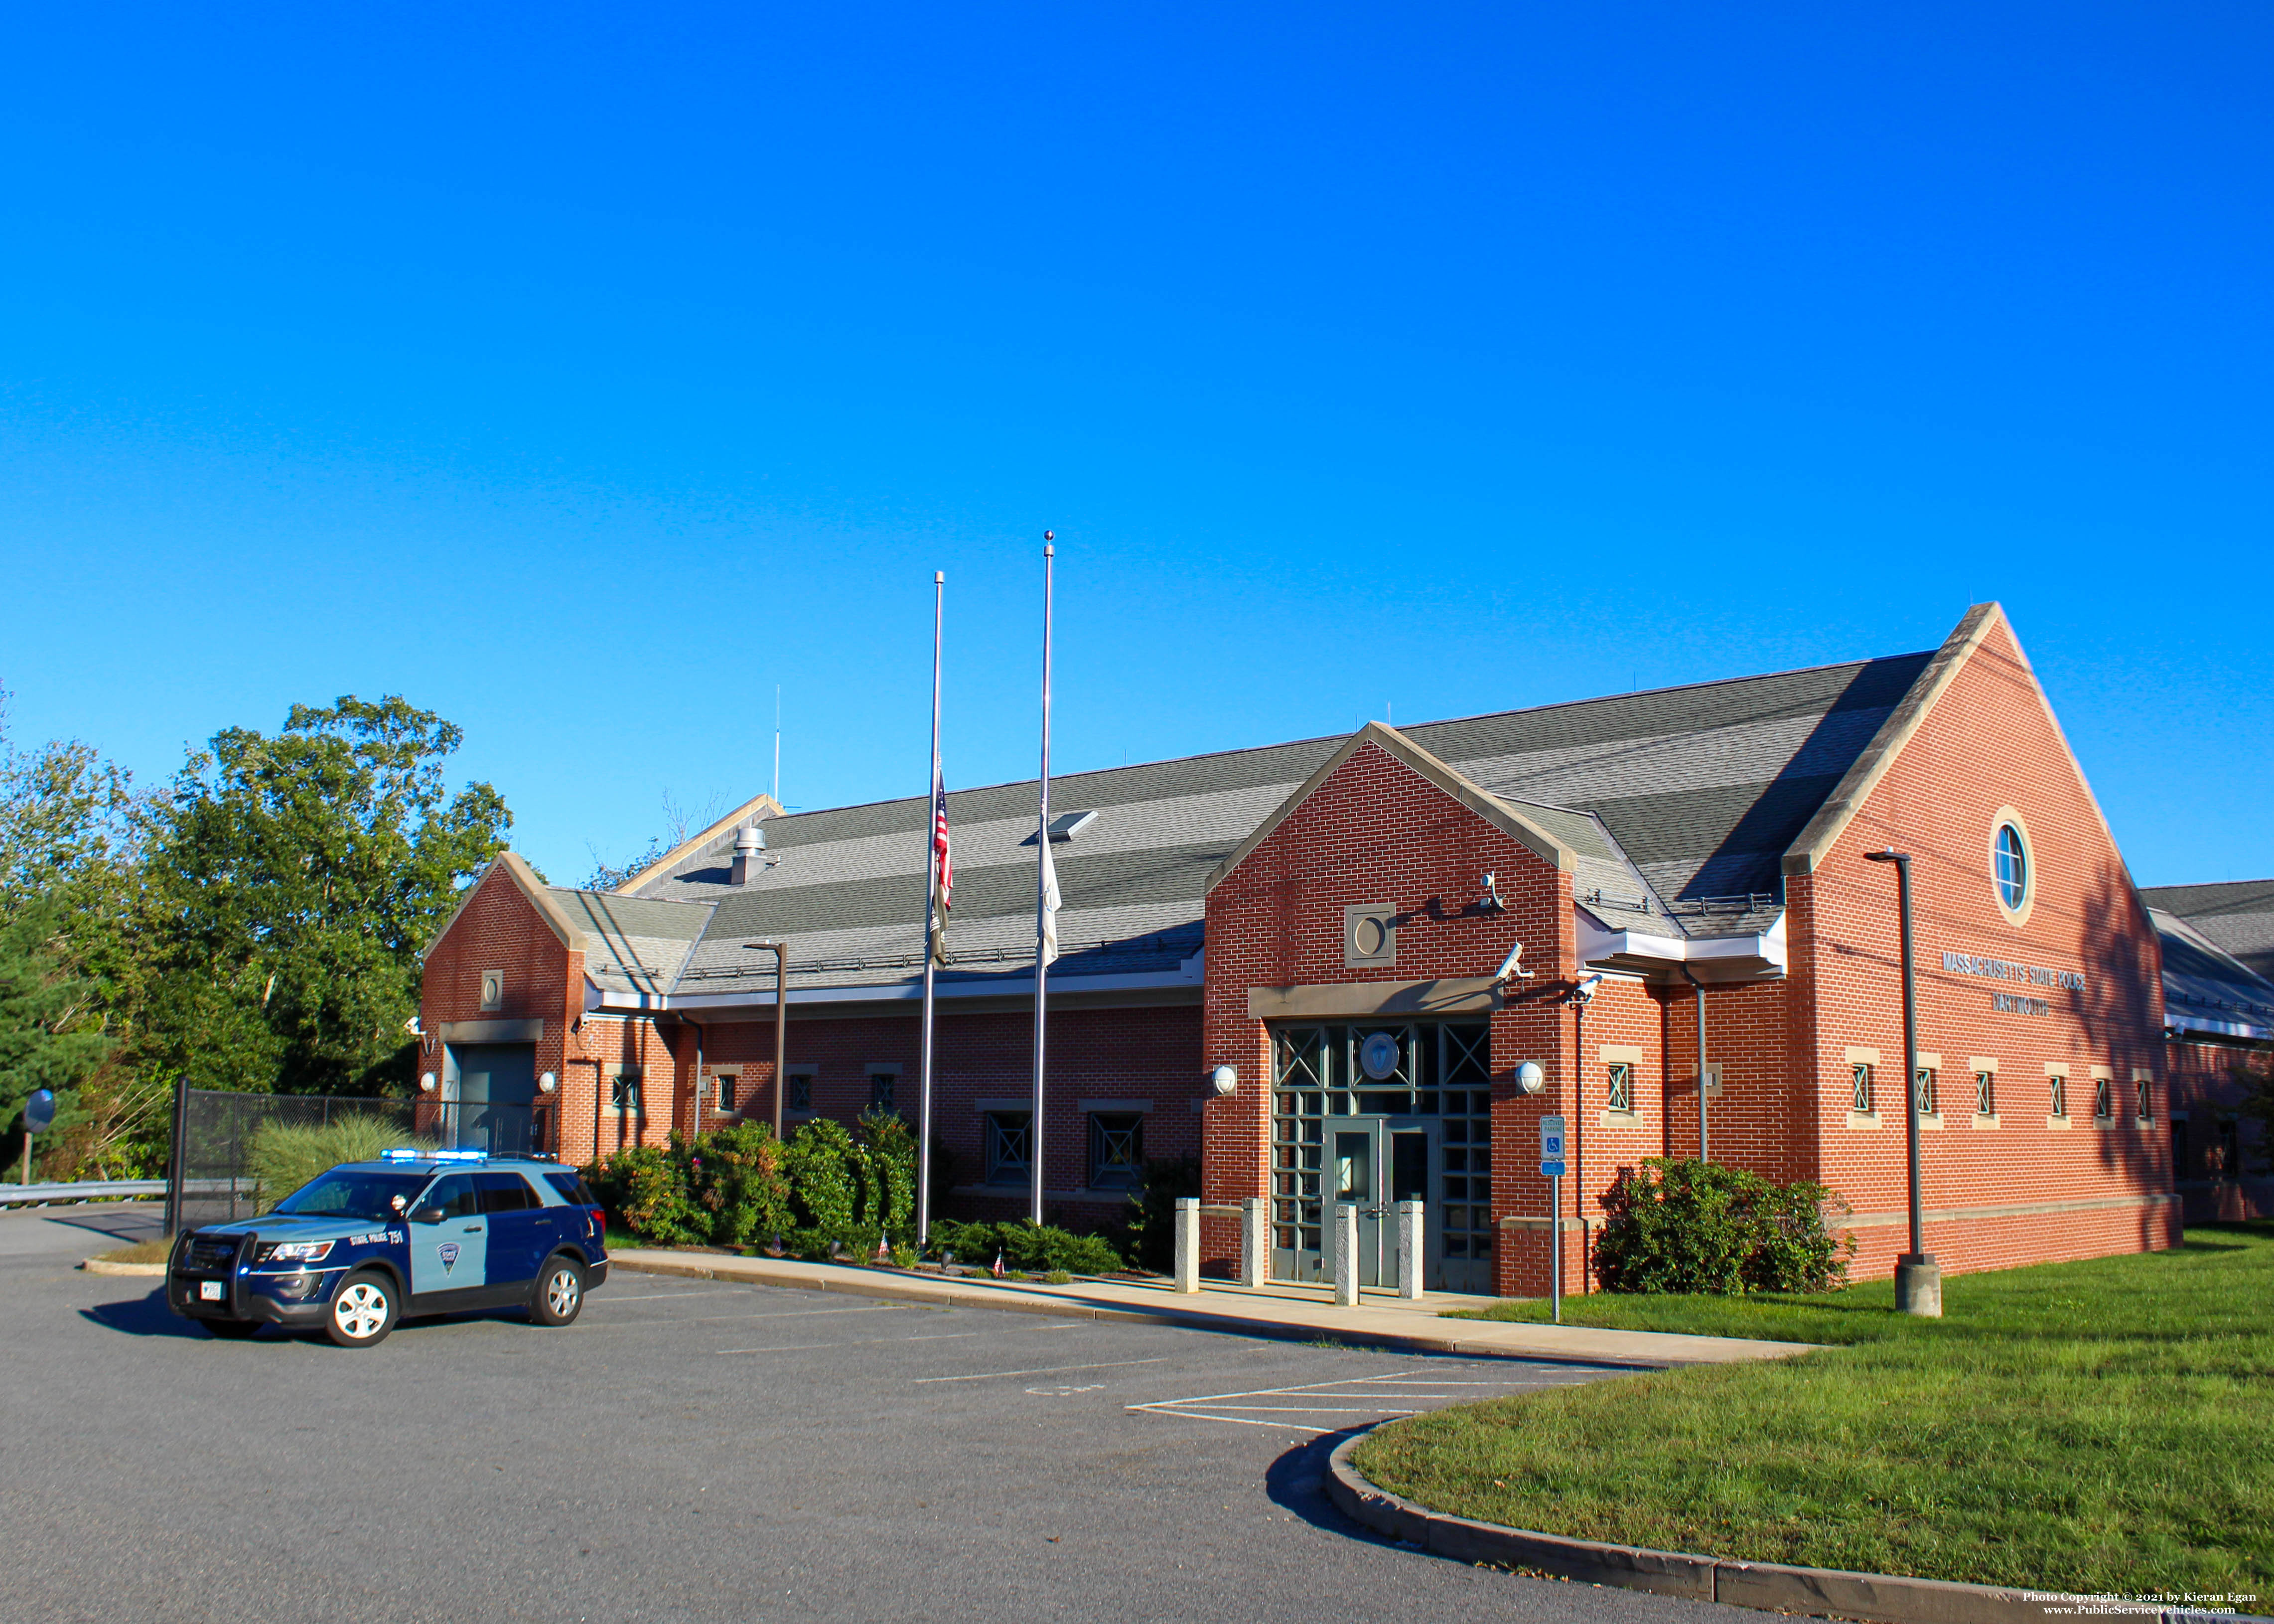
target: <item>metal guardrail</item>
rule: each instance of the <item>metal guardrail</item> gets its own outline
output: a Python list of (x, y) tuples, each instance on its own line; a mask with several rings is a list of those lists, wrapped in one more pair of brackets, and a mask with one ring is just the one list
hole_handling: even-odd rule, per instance
[[(162, 1179), (45, 1183), (27, 1185), (0, 1184), (0, 1207), (85, 1202), (91, 1200), (163, 1199), (169, 1193), (169, 1182)], [(190, 1180), (184, 1190), (199, 1193), (227, 1193), (230, 1181), (225, 1179)]]

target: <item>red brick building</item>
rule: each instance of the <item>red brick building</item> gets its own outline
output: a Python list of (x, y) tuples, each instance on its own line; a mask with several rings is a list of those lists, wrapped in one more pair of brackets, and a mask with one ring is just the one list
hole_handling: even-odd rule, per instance
[[(1031, 1155), (1042, 1155), (1048, 1207), (1070, 1223), (1114, 1216), (1144, 1159), (1199, 1155), (1211, 1207), (1268, 1196), (1279, 1275), (1314, 1278), (1332, 1200), (1426, 1199), (1428, 1284), (1507, 1294), (1545, 1289), (1547, 1184), (1537, 1174), (1539, 1118), (1563, 1116), (1572, 1136), (1568, 1280), (1618, 1169), (1698, 1147), (1701, 1009), (1706, 1140), (1713, 1158), (1832, 1185), (1852, 1204), (1860, 1275), (1886, 1274), (1904, 1244), (1904, 1086), (1894, 874), (1864, 853), (1892, 846), (1913, 854), (1926, 1245), (1951, 1272), (2169, 1245), (2177, 1236), (2159, 936), (2003, 613), (1981, 605), (1934, 651), (1055, 778), (1062, 958), (1050, 968), (1049, 1093), (1039, 1133), (1029, 1110), (1036, 789), (1031, 782), (952, 794), (957, 868), (952, 969), (940, 974), (933, 1139), (953, 1160), (945, 1202), (1005, 1214), (1023, 1209)], [(927, 803), (917, 799), (787, 816), (762, 797), (611, 893), (548, 888), (510, 855), (486, 872), (429, 951), (422, 1020), (434, 1104), (461, 1133), (523, 1133), (572, 1161), (737, 1115), (773, 1116), (774, 940), (787, 944), (787, 1118), (888, 1105), (914, 1115)], [(1233, 1220), (1207, 1223), (1212, 1259), (1236, 1249)]]
[(2263, 1132), (2240, 1109), (2248, 1086), (2274, 1060), (2274, 880), (2143, 889), (2161, 943), (2171, 1094), (2171, 1135), (2176, 1185), (2189, 1220), (2274, 1216), (2274, 1179), (2268, 1177)]

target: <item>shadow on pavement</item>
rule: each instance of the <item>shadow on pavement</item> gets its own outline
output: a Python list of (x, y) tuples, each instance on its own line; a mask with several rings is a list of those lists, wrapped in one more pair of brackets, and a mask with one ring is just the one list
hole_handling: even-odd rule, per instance
[(158, 1237), (163, 1231), (164, 1214), (163, 1207), (87, 1207), (47, 1210), (42, 1214), (49, 1222), (88, 1230), (126, 1243)]
[(1325, 1495), (1330, 1454), (1358, 1427), (1321, 1436), (1282, 1454), (1268, 1470), (1265, 1481), (1267, 1494), (1273, 1502), (1317, 1529), (1340, 1536), (1381, 1544), (1394, 1544), (1379, 1533), (1344, 1516)]
[(104, 1304), (79, 1311), (83, 1320), (109, 1330), (136, 1336), (167, 1336), (207, 1340), (207, 1333), (189, 1320), (174, 1313), (166, 1304), (162, 1285), (153, 1288), (144, 1297)]

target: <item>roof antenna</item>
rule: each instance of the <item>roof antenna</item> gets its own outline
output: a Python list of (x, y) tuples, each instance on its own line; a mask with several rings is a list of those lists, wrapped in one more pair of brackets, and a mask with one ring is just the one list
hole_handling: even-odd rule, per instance
[(779, 807), (780, 717), (781, 695), (781, 686), (777, 683), (777, 699), (775, 725), (772, 798)]

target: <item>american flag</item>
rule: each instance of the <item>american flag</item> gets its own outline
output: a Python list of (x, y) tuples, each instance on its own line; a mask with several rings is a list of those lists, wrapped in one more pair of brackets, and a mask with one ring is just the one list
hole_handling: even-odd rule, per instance
[(934, 810), (930, 881), (936, 908), (932, 923), (933, 939), (930, 948), (937, 962), (946, 963), (945, 931), (947, 914), (951, 905), (953, 874), (950, 835), (944, 775), (936, 775), (933, 801)]

